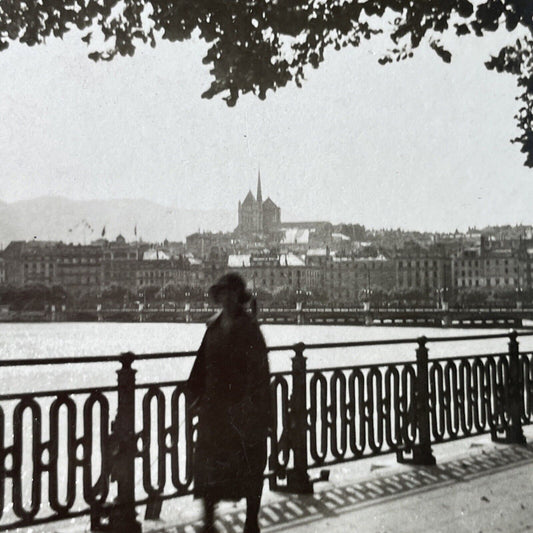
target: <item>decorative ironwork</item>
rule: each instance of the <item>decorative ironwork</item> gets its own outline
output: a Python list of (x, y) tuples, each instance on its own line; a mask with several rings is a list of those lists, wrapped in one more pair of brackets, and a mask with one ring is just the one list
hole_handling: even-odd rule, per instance
[[(523, 443), (522, 424), (531, 424), (533, 417), (533, 354), (519, 351), (517, 333), (432, 339), (406, 339), (388, 341), (271, 347), (270, 351), (293, 352), (291, 370), (271, 374), (272, 412), (267, 476), (273, 489), (303, 492), (312, 491), (309, 469), (396, 451), (399, 460), (407, 460), (403, 454), (413, 453), (412, 462), (430, 465), (434, 460), (430, 446), (443, 442), (489, 432), (498, 440)], [(0, 530), (91, 513), (92, 526), (105, 528), (105, 517), (114, 530), (133, 531), (138, 528), (134, 506), (146, 503), (156, 516), (163, 500), (191, 493), (193, 482), (193, 452), (195, 437), (195, 420), (183, 381), (136, 384), (133, 361), (193, 356), (194, 352), (88, 357), (65, 361), (58, 358), (38, 360), (36, 364), (121, 362), (121, 367), (117, 372), (117, 386), (0, 395)], [(416, 361), (307, 369), (307, 356), (315, 350), (398, 344), (416, 345)], [(428, 345), (439, 341), (508, 338), (508, 352), (446, 358), (429, 358)], [(13, 366), (32, 365), (36, 361), (15, 360)], [(0, 367), (9, 366), (7, 361), (0, 361)]]
[[(106, 501), (110, 491), (108, 454), (110, 407), (109, 397), (100, 390), (96, 389), (90, 391), (81, 389), (27, 394), (0, 396), (0, 516), (10, 524), (0, 526), (4, 530), (15, 524), (25, 525), (48, 520), (35, 518), (46, 507), (54, 519), (80, 514), (82, 499), (87, 509)], [(76, 482), (80, 468), (82, 484), (78, 489)], [(11, 492), (11, 505), (6, 505), (5, 496)], [(99, 465), (96, 481), (93, 477), (96, 461)], [(8, 433), (12, 433), (12, 442), (6, 442)], [(94, 426), (94, 420), (97, 416), (99, 425)], [(42, 492), (47, 485), (47, 496)]]
[[(271, 383), (272, 412), (269, 445), (270, 445), (268, 466), (274, 477), (280, 475), (284, 475), (290, 466), (290, 444), (288, 436), (289, 420), (289, 399), (290, 395), (289, 388), (290, 377), (288, 373), (277, 373), (272, 376)], [(272, 488), (276, 488), (276, 482), (271, 483)]]
[[(195, 427), (186, 392), (185, 382), (178, 382), (166, 383), (162, 386), (157, 384), (143, 385), (139, 390), (146, 391), (142, 396), (142, 429), (137, 435), (139, 451), (136, 455), (142, 459), (142, 485), (148, 500), (166, 498), (189, 494), (192, 487), (193, 439)], [(152, 418), (152, 406), (155, 402), (156, 409), (156, 419)], [(156, 435), (155, 442), (151, 441), (154, 427)], [(170, 422), (168, 426), (166, 412), (170, 412)], [(170, 471), (167, 467), (167, 456), (170, 457)], [(166, 490), (168, 483), (170, 477), (171, 491)], [(155, 485), (151, 482), (155, 474), (156, 481)]]
[(521, 388), (523, 389), (524, 393), (522, 398), (521, 409), (522, 423), (527, 424), (531, 423), (533, 418), (533, 354), (529, 353), (530, 354), (521, 353), (519, 356), (519, 378), (522, 384)]
[(508, 363), (506, 354), (479, 356), (457, 360), (436, 360), (430, 362), (430, 397), (431, 429), (434, 442), (436, 443), (491, 431), (505, 423), (505, 416), (503, 395), (507, 379)]
[(392, 365), (373, 365), (354, 368), (324, 369), (314, 370), (309, 373), (310, 402), (309, 407), (309, 453), (312, 459), (311, 467), (321, 466), (395, 451), (400, 445), (413, 445), (415, 437), (414, 415), (413, 411), (414, 399), (415, 368), (410, 362)]

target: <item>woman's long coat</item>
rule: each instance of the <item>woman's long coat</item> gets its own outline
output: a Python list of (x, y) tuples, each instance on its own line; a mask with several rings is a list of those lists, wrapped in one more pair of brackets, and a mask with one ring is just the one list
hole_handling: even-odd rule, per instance
[(261, 489), (266, 461), (266, 443), (270, 413), (269, 368), (265, 342), (256, 321), (243, 311), (235, 320), (229, 332), (222, 329), (220, 316), (209, 323), (191, 373), (188, 383), (189, 400), (197, 406), (198, 422), (198, 431), (194, 455), (194, 496), (218, 501), (222, 499), (237, 500)]

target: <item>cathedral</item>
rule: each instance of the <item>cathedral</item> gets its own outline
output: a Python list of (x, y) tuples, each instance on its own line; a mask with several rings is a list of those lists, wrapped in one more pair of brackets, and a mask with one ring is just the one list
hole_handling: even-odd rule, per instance
[(262, 197), (260, 173), (258, 173), (257, 194), (256, 199), (250, 190), (242, 203), (239, 200), (238, 209), (238, 225), (235, 231), (245, 235), (260, 234), (269, 234), (279, 229), (281, 223), (280, 208), (268, 197), (264, 202)]

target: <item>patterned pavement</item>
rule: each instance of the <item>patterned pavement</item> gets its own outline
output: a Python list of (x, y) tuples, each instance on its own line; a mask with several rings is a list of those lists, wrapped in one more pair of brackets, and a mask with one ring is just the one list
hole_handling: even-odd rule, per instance
[[(533, 462), (533, 445), (525, 446), (515, 446), (495, 447), (489, 450), (483, 449), (478, 453), (444, 462), (432, 467), (411, 467), (399, 472), (377, 476), (357, 482), (320, 491), (312, 495), (300, 496), (294, 495), (286, 496), (279, 501), (266, 504), (262, 508), (260, 516), (260, 527), (265, 533), (286, 530), (308, 523), (314, 522), (394, 499), (403, 498), (422, 491), (427, 491), (493, 474)], [(219, 516), (216, 525), (221, 533), (242, 533), (245, 514), (242, 509)], [(149, 528), (152, 533), (198, 533), (201, 529), (200, 521), (156, 529)]]

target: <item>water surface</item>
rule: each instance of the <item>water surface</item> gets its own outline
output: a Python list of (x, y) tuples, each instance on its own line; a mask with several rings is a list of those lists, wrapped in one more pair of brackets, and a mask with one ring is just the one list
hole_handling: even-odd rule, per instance
[[(75, 357), (83, 355), (115, 355), (129, 350), (137, 354), (159, 352), (197, 350), (205, 330), (204, 324), (155, 323), (9, 323), (0, 325), (0, 359), (56, 357)], [(382, 327), (305, 325), (268, 325), (261, 326), (268, 346), (298, 343), (322, 343), (405, 338), (415, 338), (422, 335), (429, 337), (443, 337), (504, 332), (503, 330), (449, 329), (414, 327)], [(119, 363), (79, 364), (26, 368), (0, 368), (0, 382), (3, 392), (41, 390), (115, 384)], [(406, 360), (414, 359), (416, 346), (416, 342), (406, 345), (316, 350), (305, 350), (309, 368)], [(138, 382), (185, 379), (189, 374), (193, 358), (135, 362)], [(507, 339), (435, 343), (429, 345), (430, 357), (502, 352), (507, 350)], [(281, 370), (290, 368), (291, 352), (271, 352), (270, 357), (271, 370)], [(521, 339), (521, 348), (533, 350), (533, 337)]]

